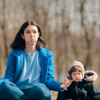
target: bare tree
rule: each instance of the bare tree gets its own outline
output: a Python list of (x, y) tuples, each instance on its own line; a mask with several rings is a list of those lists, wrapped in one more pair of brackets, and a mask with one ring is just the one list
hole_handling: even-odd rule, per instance
[[(1, 79), (2, 71), (2, 67), (1, 66), (2, 66), (1, 62), (2, 58), (1, 60), (2, 57), (0, 56), (0, 77)], [(1, 56), (1, 44), (0, 45), (0, 54)], [(1, 40), (0, 42), (1, 43)]]
[(85, 65), (84, 66), (86, 70), (87, 66), (91, 65), (91, 42), (89, 37), (89, 33), (88, 32), (85, 24), (84, 23), (84, 19), (85, 21), (84, 16), (84, 7), (86, 0), (81, 0), (80, 12), (81, 16), (81, 24), (84, 30), (85, 36), (87, 47), (87, 52), (85, 60)]
[(6, 5), (5, 0), (3, 0), (3, 21), (2, 25), (3, 35), (2, 33), (4, 42), (5, 52), (5, 58), (9, 57), (8, 56), (8, 51), (7, 44), (7, 40), (5, 30), (5, 25), (6, 27), (5, 22), (6, 24), (5, 19), (5, 9), (6, 7), (5, 3)]
[[(66, 68), (63, 68), (66, 70), (64, 70), (66, 74), (64, 75), (66, 75), (68, 70), (69, 64), (68, 63), (69, 61), (68, 54), (69, 56), (68, 52), (68, 48), (69, 50), (68, 45), (68, 40), (70, 33), (69, 26), (70, 28), (70, 19), (68, 14), (67, 13), (69, 12), (66, 11), (67, 7), (66, 2), (68, 1), (63, 0), (62, 3), (63, 7), (62, 5), (61, 11), (61, 15), (62, 29), (62, 33), (61, 31), (62, 37), (61, 35), (62, 39), (62, 45), (61, 43), (62, 47), (62, 51), (63, 57), (62, 56), (63, 59), (61, 63), (61, 66)], [(62, 73), (63, 73), (63, 72), (62, 71)]]
[(61, 71), (60, 66), (60, 59), (59, 61), (60, 57), (60, 49), (62, 48), (59, 47), (60, 41), (58, 27), (59, 29), (58, 22), (58, 16), (59, 18), (58, 9), (58, 0), (56, 0), (55, 4), (56, 2), (55, 7), (55, 11), (56, 25), (56, 30), (55, 28), (56, 36), (55, 38), (57, 39), (55, 39), (56, 45), (56, 63), (57, 77), (57, 81), (60, 81), (60, 78), (59, 80)]

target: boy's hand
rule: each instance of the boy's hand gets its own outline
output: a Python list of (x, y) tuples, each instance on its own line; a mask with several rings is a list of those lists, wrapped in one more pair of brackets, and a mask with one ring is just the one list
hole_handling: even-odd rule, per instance
[(66, 77), (64, 81), (60, 86), (60, 90), (61, 89), (69, 90), (67, 88), (70, 86), (73, 80), (72, 80), (69, 82)]

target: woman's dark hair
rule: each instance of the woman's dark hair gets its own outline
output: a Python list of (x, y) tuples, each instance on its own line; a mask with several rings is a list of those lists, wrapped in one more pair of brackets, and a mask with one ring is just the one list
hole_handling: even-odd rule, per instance
[(24, 31), (27, 26), (32, 25), (36, 26), (38, 30), (39, 36), (36, 46), (36, 49), (39, 50), (39, 46), (46, 47), (46, 43), (42, 38), (42, 33), (40, 28), (37, 24), (36, 22), (32, 21), (28, 21), (24, 23), (23, 24), (20, 29), (16, 35), (14, 40), (12, 44), (11, 43), (10, 48), (17, 49), (25, 49), (25, 41), (26, 40), (22, 39), (21, 34), (24, 34)]

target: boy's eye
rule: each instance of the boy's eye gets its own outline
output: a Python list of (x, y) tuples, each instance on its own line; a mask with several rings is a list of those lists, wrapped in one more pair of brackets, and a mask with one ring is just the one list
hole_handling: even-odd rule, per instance
[(78, 75), (81, 75), (81, 73), (78, 73)]
[(75, 73), (72, 75), (77, 75)]

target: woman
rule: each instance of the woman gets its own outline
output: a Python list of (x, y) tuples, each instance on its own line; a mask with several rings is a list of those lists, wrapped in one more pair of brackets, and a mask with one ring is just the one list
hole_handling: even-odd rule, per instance
[(46, 49), (46, 44), (44, 40), (42, 38), (42, 33), (40, 28), (35, 22), (31, 21), (27, 21), (22, 25), (15, 38), (13, 42), (10, 47), (12, 48), (12, 49), (9, 55), (7, 63), (7, 67), (4, 78), (0, 79), (0, 91), (1, 95), (4, 99), (5, 100), (51, 100), (51, 95), (50, 90), (59, 91), (63, 89), (65, 89), (70, 85), (72, 81), (68, 82), (67, 83), (67, 79), (62, 83), (56, 82), (54, 79), (54, 65), (53, 56), (52, 52)]

